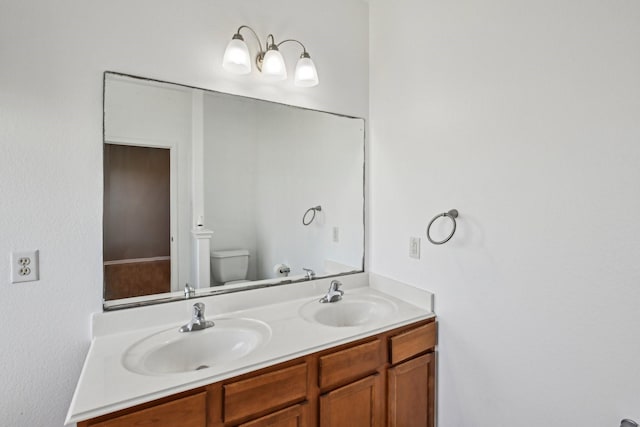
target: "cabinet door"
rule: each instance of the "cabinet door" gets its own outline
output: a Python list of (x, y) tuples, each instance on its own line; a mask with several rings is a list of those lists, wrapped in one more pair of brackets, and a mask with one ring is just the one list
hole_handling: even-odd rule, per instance
[(240, 425), (237, 427), (306, 427), (305, 410), (306, 406), (300, 405), (296, 405), (291, 407)]
[(340, 426), (357, 427), (379, 427), (383, 425), (382, 393), (381, 376), (376, 374), (342, 387), (320, 396), (320, 427), (336, 427)]
[(433, 352), (398, 365), (388, 370), (388, 395), (389, 427), (434, 427), (434, 392), (435, 366)]

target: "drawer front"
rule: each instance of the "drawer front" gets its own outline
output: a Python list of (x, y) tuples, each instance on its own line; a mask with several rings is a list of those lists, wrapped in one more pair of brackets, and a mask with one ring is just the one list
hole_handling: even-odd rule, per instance
[(224, 421), (227, 422), (236, 420), (305, 400), (307, 393), (307, 363), (297, 365), (225, 385), (223, 386), (224, 400)]
[(95, 424), (89, 424), (93, 427), (135, 427), (139, 426), (150, 427), (173, 427), (177, 426), (186, 427), (206, 427), (206, 392), (201, 393), (149, 408), (133, 413)]
[(376, 340), (320, 357), (319, 360), (319, 386), (323, 389), (335, 385), (340, 384), (376, 371), (380, 366), (384, 364), (384, 350), (381, 340)]
[(437, 329), (435, 321), (426, 325), (416, 328), (390, 338), (391, 344), (391, 363), (395, 364), (433, 348), (436, 344), (436, 333)]
[(306, 418), (304, 413), (306, 406), (298, 404), (292, 407), (273, 413), (252, 421), (239, 425), (238, 427), (306, 427)]

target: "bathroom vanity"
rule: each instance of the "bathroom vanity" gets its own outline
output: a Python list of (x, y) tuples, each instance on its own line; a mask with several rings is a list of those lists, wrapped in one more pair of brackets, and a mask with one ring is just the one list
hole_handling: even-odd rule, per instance
[[(364, 216), (365, 119), (280, 104), (119, 73), (104, 72), (104, 312), (93, 315), (92, 340), (65, 423), (86, 427), (151, 426), (155, 427), (304, 426), (434, 426), (436, 324), (431, 293), (364, 271)], [(139, 198), (150, 193), (158, 198), (144, 203), (150, 212), (141, 212)]]
[[(66, 422), (78, 422), (79, 427), (155, 426), (211, 427), (246, 426), (434, 426), (436, 320), (432, 310), (432, 294), (379, 276), (363, 273), (339, 277), (345, 294), (340, 302), (323, 304), (318, 301), (329, 286), (327, 279), (244, 292), (240, 301), (237, 295), (229, 294), (118, 312), (100, 313), (94, 320), (94, 337)], [(150, 362), (148, 350), (137, 350), (141, 343), (173, 332), (181, 322), (153, 326), (159, 319), (188, 321), (189, 306), (201, 301), (208, 307), (210, 319), (222, 328), (236, 320), (258, 322), (269, 330), (261, 332), (253, 350), (240, 356), (202, 366), (204, 359), (193, 360), (194, 365)], [(190, 347), (187, 339), (201, 340), (208, 329), (179, 336), (180, 348)], [(128, 326), (133, 318), (142, 323), (139, 330), (131, 331)], [(128, 358), (143, 358), (146, 362), (137, 365), (127, 362)], [(215, 306), (225, 311), (223, 315), (212, 316)], [(250, 307), (252, 297), (261, 305)]]
[(434, 385), (435, 365), (434, 353), (436, 326), (434, 319), (430, 319), (280, 364), (236, 377), (79, 423), (79, 427), (97, 426), (106, 427), (147, 425), (170, 427), (179, 425), (184, 427), (261, 426), (408, 426), (433, 426)]

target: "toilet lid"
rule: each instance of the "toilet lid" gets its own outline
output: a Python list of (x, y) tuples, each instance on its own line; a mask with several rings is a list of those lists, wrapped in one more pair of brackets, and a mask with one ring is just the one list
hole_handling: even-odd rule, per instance
[(239, 249), (237, 250), (230, 250), (212, 251), (211, 253), (211, 257), (214, 258), (225, 258), (230, 257), (249, 256), (249, 251), (245, 249)]

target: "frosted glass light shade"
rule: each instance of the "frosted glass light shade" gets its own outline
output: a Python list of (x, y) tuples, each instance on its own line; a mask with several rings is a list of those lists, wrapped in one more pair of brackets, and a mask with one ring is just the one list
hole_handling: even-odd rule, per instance
[(303, 54), (296, 64), (295, 74), (294, 78), (294, 82), (296, 86), (305, 87), (312, 87), (318, 85), (319, 83), (317, 72), (314, 64), (312, 60), (308, 55)]
[(283, 80), (287, 78), (287, 73), (283, 57), (279, 51), (275, 49), (269, 49), (265, 54), (262, 65), (262, 74), (267, 78), (271, 80)]
[(228, 44), (223, 57), (223, 68), (232, 73), (243, 75), (251, 73), (251, 61), (248, 47), (242, 38), (234, 36), (234, 38)]

